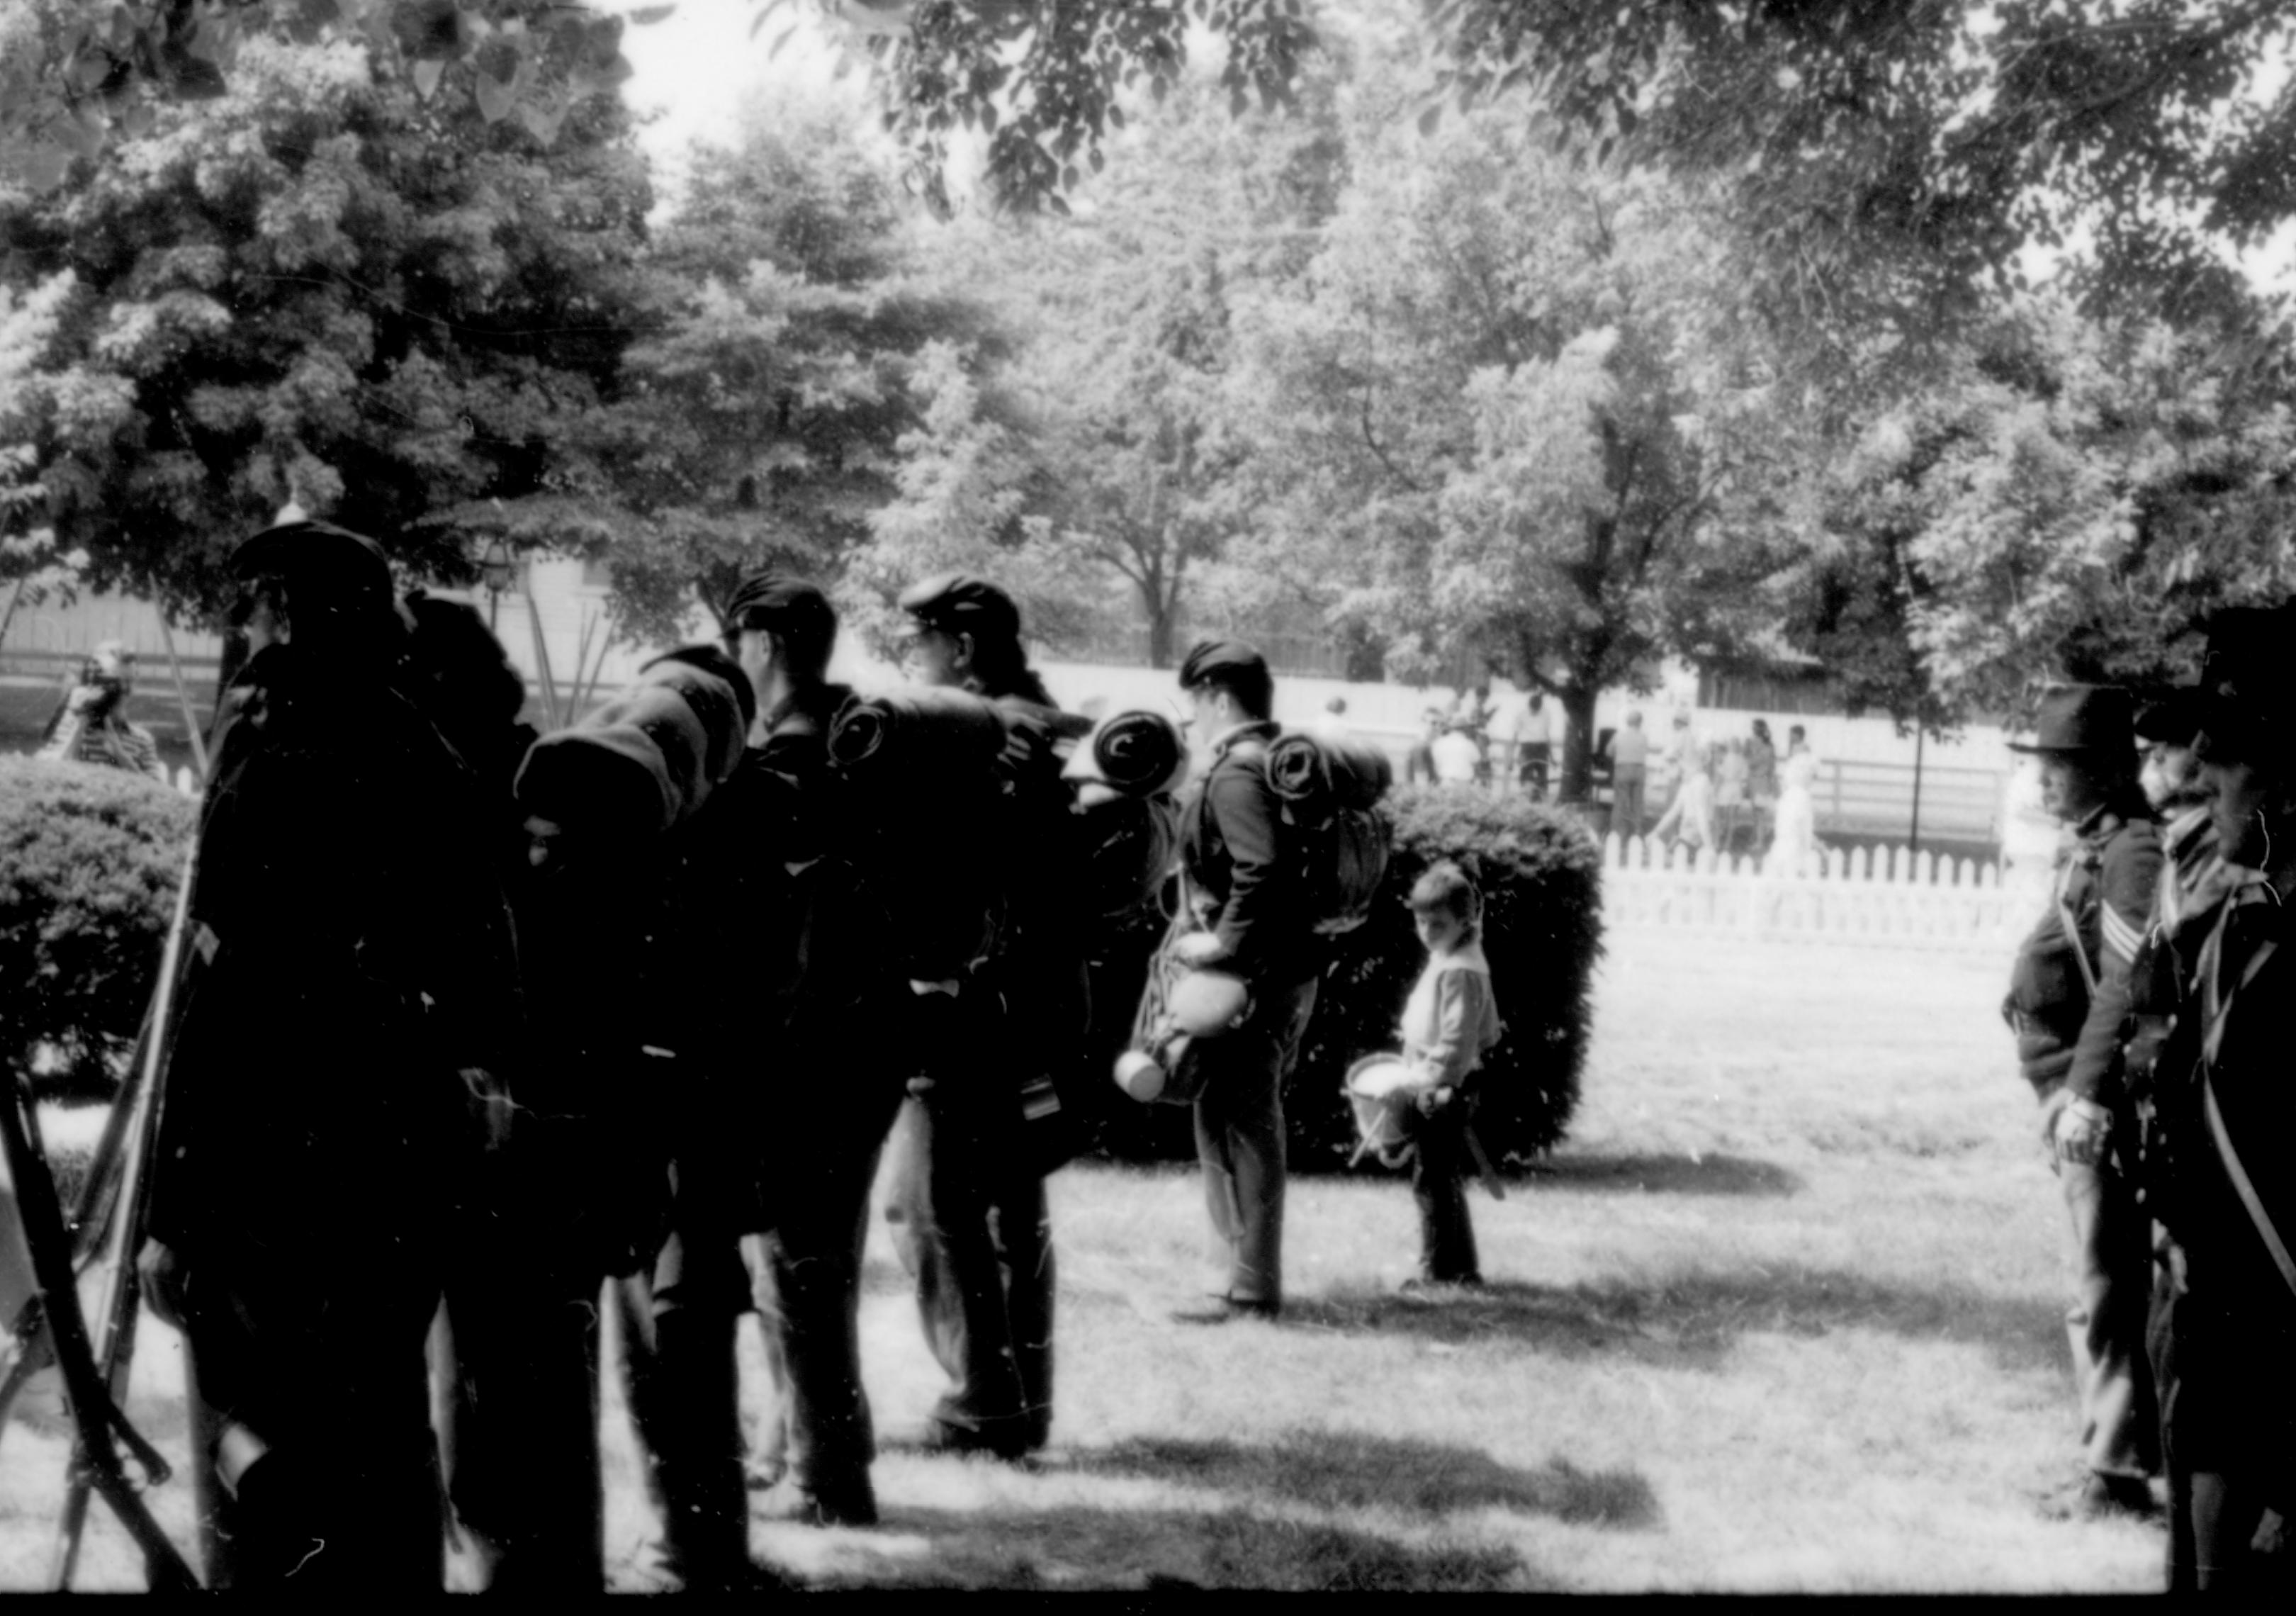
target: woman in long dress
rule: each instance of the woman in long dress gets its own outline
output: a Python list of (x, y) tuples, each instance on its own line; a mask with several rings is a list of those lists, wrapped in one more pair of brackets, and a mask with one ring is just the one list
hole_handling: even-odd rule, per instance
[(1796, 725), (1790, 728), (1787, 753), (1778, 767), (1781, 787), (1776, 811), (1775, 838), (1764, 868), (1769, 873), (1800, 874), (1821, 852), (1815, 828), (1815, 808), (1812, 790), (1818, 761), (1808, 748), (1803, 726)]

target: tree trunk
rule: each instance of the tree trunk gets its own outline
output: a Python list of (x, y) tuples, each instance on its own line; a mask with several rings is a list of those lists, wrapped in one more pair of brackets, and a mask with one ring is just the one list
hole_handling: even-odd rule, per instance
[(1559, 696), (1567, 721), (1559, 801), (1581, 804), (1591, 800), (1590, 773), (1595, 741), (1595, 715), (1598, 690), (1592, 681), (1575, 677)]
[(1148, 613), (1148, 660), (1151, 668), (1161, 669), (1174, 666), (1174, 612), (1168, 607), (1159, 603), (1150, 607)]

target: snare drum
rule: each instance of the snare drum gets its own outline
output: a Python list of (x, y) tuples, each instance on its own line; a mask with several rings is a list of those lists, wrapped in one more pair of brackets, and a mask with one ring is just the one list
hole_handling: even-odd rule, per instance
[(1415, 1102), (1419, 1087), (1414, 1069), (1398, 1054), (1390, 1052), (1369, 1055), (1357, 1061), (1349, 1069), (1342, 1085), (1356, 1120), (1359, 1143), (1349, 1163), (1352, 1167), (1372, 1152), (1389, 1152), (1408, 1142), (1416, 1115)]

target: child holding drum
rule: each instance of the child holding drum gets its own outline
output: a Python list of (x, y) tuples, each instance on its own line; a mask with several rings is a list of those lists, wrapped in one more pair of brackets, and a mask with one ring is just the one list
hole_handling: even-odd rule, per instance
[(1469, 1083), (1485, 1052), (1499, 1040), (1503, 1030), (1480, 940), (1481, 899), (1472, 882), (1456, 865), (1446, 861), (1431, 867), (1414, 885), (1407, 898), (1429, 962), (1406, 1003), (1400, 1025), (1406, 1086), (1394, 1098), (1408, 1098), (1418, 1113), (1406, 1144), (1423, 1243), (1418, 1275), (1403, 1287), (1408, 1292), (1441, 1284), (1480, 1285), (1478, 1253), (1465, 1199), (1465, 1182), (1480, 1167), (1469, 1129), (1474, 1100)]

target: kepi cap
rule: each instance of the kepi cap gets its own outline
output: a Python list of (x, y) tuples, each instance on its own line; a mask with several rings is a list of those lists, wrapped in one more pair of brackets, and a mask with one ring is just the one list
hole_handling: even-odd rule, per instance
[(950, 572), (922, 580), (902, 592), (896, 603), (924, 627), (974, 636), (980, 638), (1018, 641), (1021, 631), (1021, 612), (1011, 596), (994, 584), (968, 573)]
[(1198, 641), (1190, 650), (1179, 670), (1178, 682), (1184, 691), (1205, 681), (1215, 670), (1228, 668), (1267, 669), (1265, 660), (1256, 648), (1244, 642), (1229, 639), (1207, 639)]

